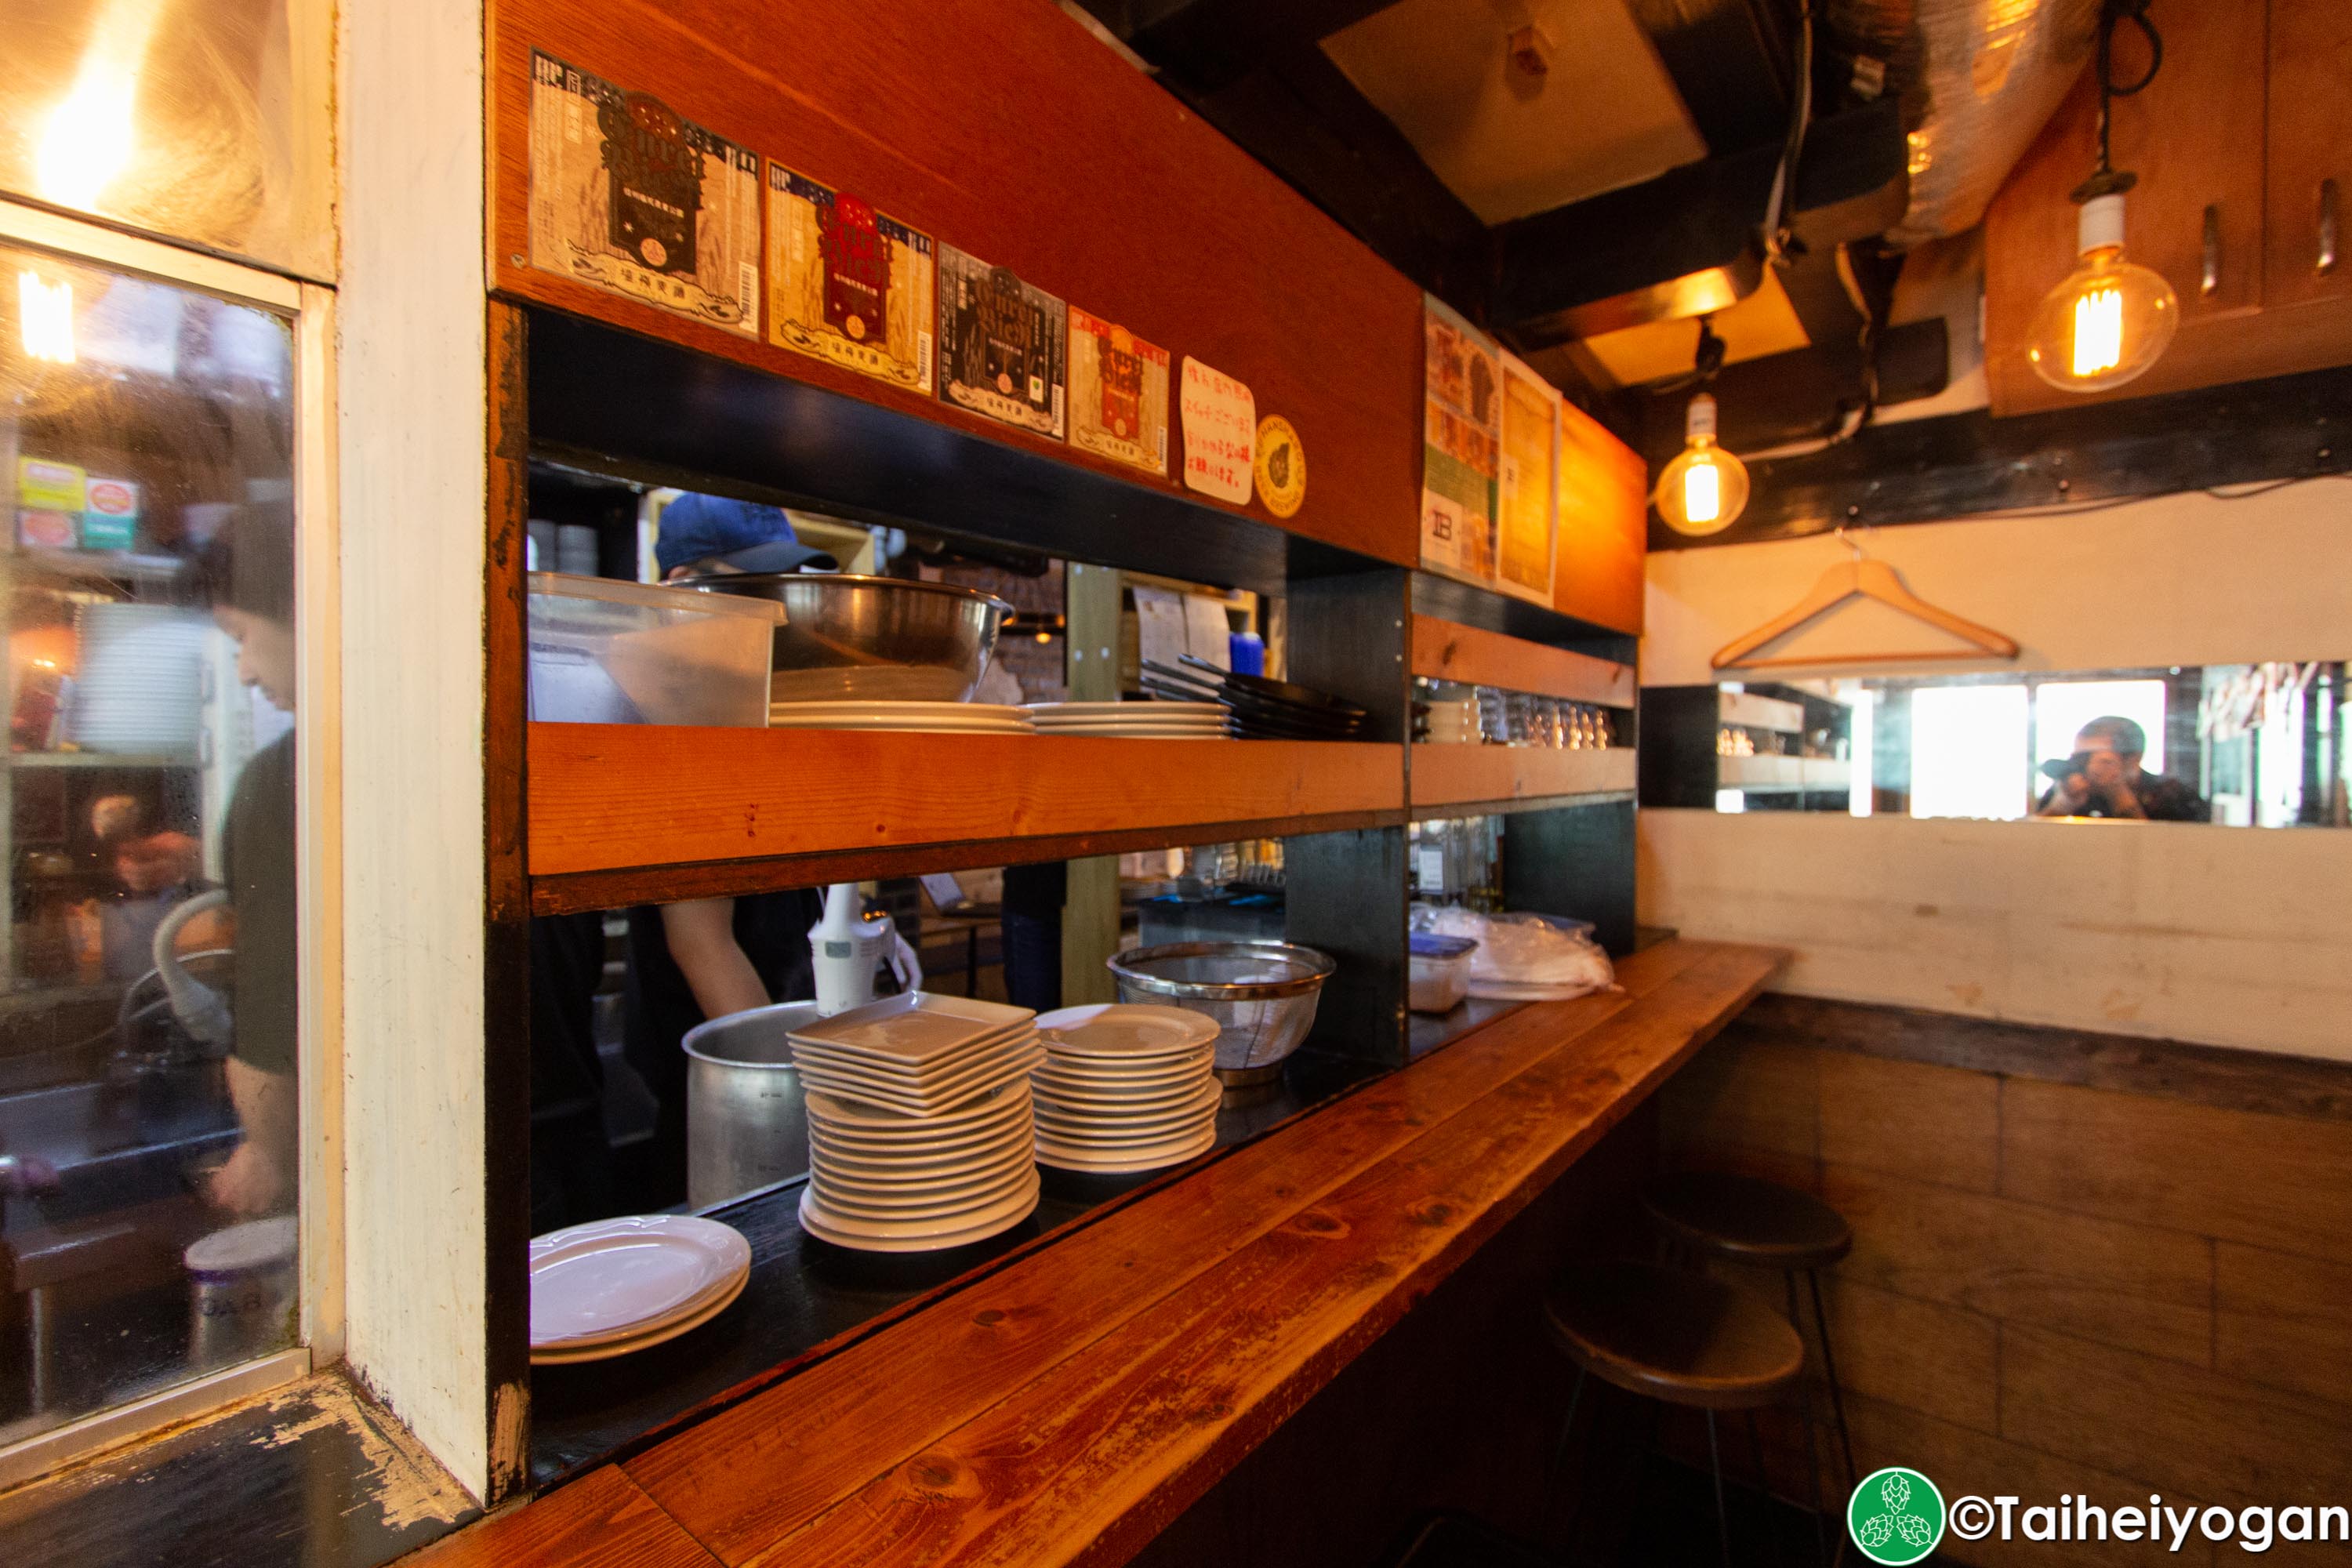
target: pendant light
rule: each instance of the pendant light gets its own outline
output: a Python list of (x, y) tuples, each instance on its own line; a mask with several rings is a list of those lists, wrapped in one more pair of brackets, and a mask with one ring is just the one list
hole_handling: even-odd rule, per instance
[[(1675, 531), (1701, 537), (1723, 531), (1738, 519), (1748, 500), (1749, 481), (1744, 463), (1717, 444), (1717, 402), (1711, 395), (1702, 389), (1693, 395), (1685, 412), (1685, 448), (1663, 468), (1653, 494), (1653, 502), (1661, 519)], [(1711, 319), (1702, 317), (1694, 371), (1688, 381), (1702, 388), (1712, 384), (1724, 361), (1725, 344), (1712, 331)]]
[[(2109, 152), (2110, 100), (2140, 92), (2152, 81), (2162, 58), (2161, 40), (2146, 14), (2148, 0), (2107, 0), (2102, 13), (2096, 63), (2101, 95), (2097, 126), (2098, 163), (2091, 176), (2070, 195), (2082, 210), (2078, 221), (2078, 264), (2042, 301), (2028, 325), (2028, 360), (2043, 381), (2062, 390), (2088, 394), (2121, 385), (2144, 374), (2163, 353), (2178, 329), (2179, 310), (2176, 291), (2160, 274), (2126, 259), (2125, 249), (2125, 196), (2137, 180), (2134, 173), (2112, 169)], [(2126, 87), (2114, 81), (2111, 56), (2112, 33), (2117, 19), (2131, 21), (2147, 39), (2151, 61), (2140, 79)]]
[(1748, 502), (1750, 485), (1744, 463), (1716, 442), (1717, 404), (1711, 394), (1695, 394), (1686, 411), (1686, 447), (1663, 468), (1652, 499), (1661, 518), (1676, 531), (1696, 537), (1718, 532), (1736, 521)]

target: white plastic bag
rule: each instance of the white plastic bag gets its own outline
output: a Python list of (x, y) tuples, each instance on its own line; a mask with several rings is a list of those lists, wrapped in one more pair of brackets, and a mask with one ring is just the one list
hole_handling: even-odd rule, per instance
[(1415, 929), (1473, 938), (1480, 944), (1471, 956), (1470, 994), (1496, 999), (1523, 1000), (1564, 1000), (1614, 986), (1613, 968), (1604, 951), (1591, 939), (1589, 926), (1533, 914), (1485, 915), (1462, 908), (1415, 904), (1410, 921)]

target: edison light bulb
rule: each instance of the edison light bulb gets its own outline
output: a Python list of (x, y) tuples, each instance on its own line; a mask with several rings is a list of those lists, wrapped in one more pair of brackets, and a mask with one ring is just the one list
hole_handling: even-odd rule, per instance
[(1652, 499), (1662, 519), (1675, 531), (1695, 535), (1712, 534), (1728, 527), (1741, 513), (1748, 498), (1749, 483), (1745, 467), (1738, 458), (1716, 445), (1717, 406), (1712, 395), (1701, 393), (1692, 398), (1686, 416), (1686, 447), (1663, 469)]
[(2178, 327), (2179, 311), (2175, 290), (2158, 273), (2124, 258), (2124, 195), (2116, 192), (2095, 196), (2083, 205), (2078, 227), (2080, 258), (2076, 268), (2042, 300), (2030, 324), (2027, 357), (2044, 381), (2064, 391), (2092, 392), (2119, 385), (2139, 376), (2160, 356)]

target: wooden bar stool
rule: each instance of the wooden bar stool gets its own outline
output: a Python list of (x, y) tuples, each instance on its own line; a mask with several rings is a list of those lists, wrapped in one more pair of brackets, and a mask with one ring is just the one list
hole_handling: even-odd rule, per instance
[(1627, 1261), (1580, 1266), (1545, 1297), (1544, 1307), (1549, 1331), (1580, 1370), (1549, 1473), (1556, 1475), (1564, 1458), (1587, 1375), (1664, 1404), (1700, 1409), (1706, 1416), (1723, 1563), (1729, 1568), (1731, 1552), (1716, 1412), (1743, 1409), (1751, 1412), (1802, 1387), (1804, 1348), (1797, 1331), (1764, 1300), (1738, 1288), (1700, 1275), (1653, 1263)]
[(1692, 1255), (1780, 1270), (1784, 1276), (1789, 1320), (1801, 1330), (1796, 1280), (1801, 1272), (1806, 1280), (1849, 1492), (1859, 1483), (1818, 1280), (1818, 1271), (1847, 1256), (1853, 1239), (1850, 1226), (1832, 1206), (1807, 1193), (1769, 1181), (1725, 1173), (1689, 1172), (1662, 1177), (1643, 1194), (1644, 1207), (1670, 1241)]

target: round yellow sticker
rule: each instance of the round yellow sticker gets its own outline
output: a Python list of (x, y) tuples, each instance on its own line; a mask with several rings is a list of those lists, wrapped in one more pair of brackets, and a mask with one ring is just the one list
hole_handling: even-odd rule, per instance
[(1269, 511), (1280, 518), (1290, 518), (1300, 509), (1307, 481), (1303, 449), (1294, 427), (1281, 416), (1268, 416), (1260, 421), (1256, 435), (1254, 471), (1257, 494)]

